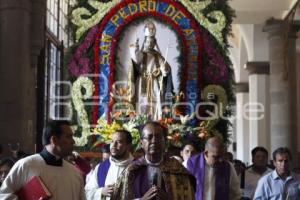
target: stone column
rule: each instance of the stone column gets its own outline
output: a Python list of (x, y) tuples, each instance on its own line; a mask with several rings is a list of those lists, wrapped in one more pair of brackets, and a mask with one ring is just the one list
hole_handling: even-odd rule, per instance
[(269, 62), (247, 62), (245, 66), (249, 73), (249, 107), (245, 108), (248, 112), (249, 120), (249, 128), (250, 134), (249, 147), (249, 151), (258, 146), (262, 146), (270, 151), (270, 124), (269, 91)]
[(36, 105), (34, 113), (37, 120), (34, 125), (36, 147), (35, 147), (37, 151), (42, 150), (42, 132), (44, 125), (44, 111), (45, 113), (44, 107), (46, 103), (44, 98), (45, 92), (45, 69), (46, 71), (45, 62), (45, 31), (46, 21), (45, 23), (46, 17), (46, 5), (47, 1), (43, 0), (32, 0), (31, 24), (31, 67), (35, 69), (36, 74), (35, 79), (35, 89), (36, 95), (35, 93), (36, 100), (35, 98)]
[[(0, 98), (0, 125), (1, 129), (0, 140), (5, 150), (10, 142), (14, 147), (18, 142), (20, 145), (20, 149), (30, 153), (34, 153), (35, 145), (36, 101), (36, 57), (33, 57), (33, 46), (37, 47), (37, 39), (43, 38), (45, 27), (45, 23), (36, 24), (43, 19), (45, 19), (45, 8), (43, 16), (39, 16), (40, 20), (33, 20), (36, 16), (37, 3), (43, 1), (21, 0), (0, 0), (0, 58), (0, 89), (1, 93)], [(46, 5), (46, 0), (42, 4)], [(43, 41), (40, 45), (45, 45)]]
[(246, 105), (249, 101), (249, 87), (248, 83), (242, 82), (236, 84), (236, 147), (237, 159), (243, 160), (246, 164), (250, 162), (249, 143), (249, 122), (244, 116), (244, 105)]
[(296, 135), (297, 129), (296, 123), (297, 121), (296, 109), (296, 78), (295, 51), (296, 53), (295, 43), (297, 28), (293, 25), (287, 26), (283, 21), (271, 19), (266, 22), (264, 29), (269, 35), (269, 45), (270, 67), (270, 103), (271, 121), (270, 119), (271, 127), (271, 147), (272, 151), (279, 147), (284, 146), (289, 148), (294, 155), (297, 151)]
[[(296, 73), (297, 79), (296, 77), (297, 83), (296, 83), (297, 85), (297, 144), (300, 144), (300, 126), (299, 128), (300, 120), (300, 37), (299, 39), (300, 34), (298, 32), (298, 36), (296, 42), (296, 70), (297, 68)], [(300, 158), (300, 145), (297, 145), (298, 158), (299, 156)]]

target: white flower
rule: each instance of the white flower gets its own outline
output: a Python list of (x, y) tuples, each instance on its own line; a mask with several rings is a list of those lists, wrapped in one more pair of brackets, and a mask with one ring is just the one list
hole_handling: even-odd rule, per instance
[(180, 115), (180, 118), (181, 124), (185, 125), (185, 123), (186, 125), (188, 121), (194, 118), (195, 114), (194, 112), (190, 115), (184, 115), (186, 116)]

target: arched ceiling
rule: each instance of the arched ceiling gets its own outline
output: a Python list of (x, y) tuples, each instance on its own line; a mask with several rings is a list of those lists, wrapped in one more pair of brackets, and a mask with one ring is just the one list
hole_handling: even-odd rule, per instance
[(265, 22), (269, 18), (273, 17), (277, 19), (284, 19), (285, 17), (293, 7), (296, 4), (297, 0), (231, 0), (233, 1), (229, 1), (229, 2), (231, 6), (236, 12), (236, 16), (237, 16), (234, 20), (235, 25), (236, 24), (261, 24)]

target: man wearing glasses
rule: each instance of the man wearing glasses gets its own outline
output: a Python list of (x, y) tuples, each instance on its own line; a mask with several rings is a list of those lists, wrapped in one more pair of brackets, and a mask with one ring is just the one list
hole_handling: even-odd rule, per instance
[(187, 199), (192, 200), (194, 199), (194, 185), (195, 181), (193, 176), (186, 170), (184, 166), (175, 159), (171, 159), (164, 156), (164, 154), (166, 147), (166, 141), (167, 129), (157, 122), (147, 122), (141, 133), (141, 138), (140, 143), (145, 153), (145, 156), (129, 165), (124, 172), (122, 178), (118, 180), (111, 200), (134, 200), (132, 199), (150, 200), (154, 199), (169, 200)]

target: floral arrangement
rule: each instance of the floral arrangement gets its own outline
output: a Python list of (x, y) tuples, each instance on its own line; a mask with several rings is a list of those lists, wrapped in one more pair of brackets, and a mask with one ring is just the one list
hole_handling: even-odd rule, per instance
[(204, 121), (199, 124), (199, 126), (192, 126), (185, 124), (181, 122), (175, 123), (167, 123), (166, 125), (164, 121), (163, 124), (165, 124), (168, 129), (168, 135), (167, 137), (169, 145), (170, 145), (181, 148), (186, 142), (192, 142), (195, 144), (196, 148), (200, 150), (203, 149), (205, 142), (208, 138), (213, 136), (218, 133), (218, 131), (210, 127), (209, 123), (211, 123), (208, 121)]
[(102, 118), (99, 119), (96, 126), (93, 130), (91, 135), (90, 136), (90, 143), (87, 145), (91, 147), (91, 149), (92, 149), (101, 147), (102, 145), (110, 143), (112, 138), (111, 138), (113, 134), (116, 130), (125, 130), (131, 133), (132, 138), (133, 140), (132, 142), (135, 150), (139, 148), (139, 139), (140, 139), (138, 127), (144, 124), (148, 121), (148, 117), (145, 115), (139, 115), (134, 117), (128, 118), (127, 122), (120, 123), (120, 121), (116, 120), (109, 124), (106, 119)]
[[(187, 142), (193, 142), (198, 149), (203, 149), (205, 142), (208, 138), (217, 135), (223, 136), (218, 131), (211, 127), (210, 121), (204, 121), (199, 124), (199, 126), (191, 126), (187, 124), (187, 120), (182, 116), (182, 119), (176, 122), (171, 118), (164, 118), (159, 121), (162, 125), (168, 128), (167, 143), (168, 146), (172, 146), (180, 148)], [(99, 119), (96, 126), (93, 130), (89, 138), (88, 148), (93, 149), (101, 148), (102, 146), (111, 142), (112, 137), (113, 133), (117, 130), (125, 130), (130, 132), (133, 139), (132, 143), (135, 150), (140, 148), (139, 144), (140, 136), (139, 131), (142, 131), (138, 128), (144, 125), (148, 120), (148, 116), (144, 115), (137, 115), (129, 120), (125, 123), (119, 123), (115, 121), (109, 124), (106, 119), (102, 118)]]
[[(74, 137), (75, 143), (78, 146), (84, 146), (87, 142), (87, 138), (89, 134), (90, 136), (90, 125), (88, 119), (88, 115), (85, 109), (85, 106), (83, 100), (85, 100), (91, 98), (93, 93), (93, 81), (86, 77), (80, 76), (73, 84), (72, 90), (71, 92), (72, 100), (74, 105), (74, 109), (77, 111), (80, 122), (80, 124), (82, 128), (81, 133), (81, 137)], [(85, 93), (83, 96), (82, 92), (82, 88), (85, 89)], [(77, 130), (76, 128), (75, 131)]]
[[(101, 147), (104, 143), (109, 143), (113, 132), (118, 129), (124, 129), (131, 132), (136, 149), (138, 145), (139, 135), (137, 127), (147, 121), (147, 116), (136, 115), (127, 98), (116, 99), (121, 96), (128, 96), (126, 89), (122, 88), (113, 89), (114, 74), (113, 73), (116, 48), (119, 36), (124, 27), (133, 20), (151, 16), (158, 18), (171, 26), (182, 39), (180, 46), (182, 53), (180, 60), (182, 60), (178, 75), (180, 82), (180, 90), (186, 95), (184, 100), (195, 105), (201, 101), (212, 101), (206, 97), (208, 93), (212, 93), (216, 96), (215, 101), (220, 108), (220, 114), (231, 115), (226, 106), (232, 104), (234, 99), (232, 90), (233, 76), (232, 64), (228, 56), (228, 44), (227, 37), (230, 33), (234, 13), (228, 4), (228, 0), (222, 1), (205, 0), (201, 1), (181, 0), (177, 1), (167, 0), (156, 1), (160, 4), (168, 4), (179, 8), (186, 17), (190, 16), (189, 20), (182, 20), (177, 24), (168, 17), (155, 12), (140, 13), (124, 19), (124, 23), (116, 28), (110, 44), (108, 65), (100, 67), (99, 63), (100, 59), (101, 39), (100, 35), (105, 35), (112, 30), (108, 23), (117, 11), (129, 3), (139, 2), (131, 0), (126, 1), (118, 0), (101, 1), (97, 0), (78, 0), (70, 12), (70, 24), (69, 29), (73, 37), (74, 45), (70, 50), (70, 55), (66, 56), (70, 77), (73, 83), (72, 95), (73, 105), (80, 123), (77, 129), (76, 146), (84, 146), (88, 150)], [(228, 131), (229, 121), (221, 119), (200, 122), (194, 119), (192, 111), (173, 109), (174, 114), (181, 119), (176, 120), (167, 115), (159, 121), (168, 128), (168, 141), (170, 145), (179, 147), (186, 141), (193, 141), (201, 146), (206, 138), (221, 132), (224, 140), (228, 141)], [(191, 48), (191, 44), (197, 44), (200, 53), (194, 55), (198, 64), (194, 64), (199, 68), (189, 68), (187, 64), (191, 58), (186, 52)], [(103, 112), (96, 106), (100, 103), (108, 104), (108, 109), (105, 118), (99, 118)], [(82, 77), (89, 73), (93, 73), (106, 78), (107, 82), (103, 82), (99, 77), (88, 78)], [(108, 91), (99, 103), (99, 97), (106, 83), (108, 87)], [(85, 107), (84, 100), (95, 105), (92, 111)], [(200, 93), (203, 97), (192, 97), (189, 93)], [(189, 30), (185, 27), (190, 27), (194, 35), (188, 39)], [(110, 38), (101, 38), (105, 41)], [(196, 73), (187, 73), (191, 71)]]

